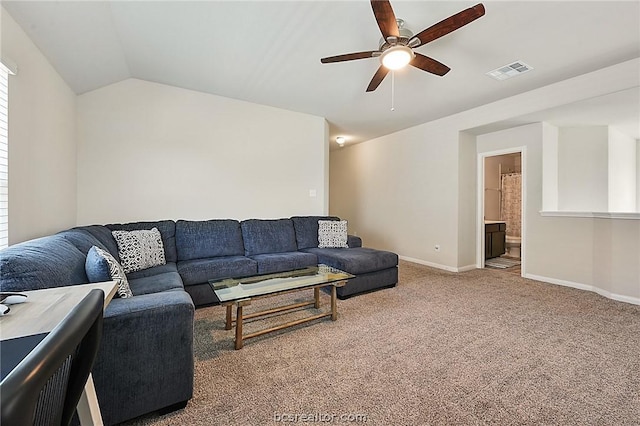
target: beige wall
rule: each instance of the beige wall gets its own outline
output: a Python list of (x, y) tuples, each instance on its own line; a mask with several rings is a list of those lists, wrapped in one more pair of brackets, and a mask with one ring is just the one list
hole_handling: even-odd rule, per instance
[[(331, 152), (330, 191), (330, 212), (350, 222), (348, 231), (363, 236), (367, 246), (394, 250), (405, 256), (444, 265), (458, 265), (457, 227), (458, 197), (458, 133), (439, 132), (437, 128), (427, 134), (421, 125), (361, 144)], [(440, 245), (440, 251), (436, 252), (434, 246)]]
[[(330, 212), (349, 219), (349, 230), (363, 236), (364, 245), (392, 250), (405, 259), (454, 271), (464, 270), (476, 261), (477, 250), (478, 190), (474, 163), (477, 159), (475, 134), (489, 134), (493, 124), (522, 115), (637, 86), (640, 67), (640, 60), (634, 60), (601, 70), (369, 141), (331, 152), (330, 193)], [(563, 218), (542, 216), (542, 134), (554, 134), (553, 128), (538, 123), (507, 130), (512, 138), (485, 142), (484, 150), (526, 145), (526, 192), (524, 249), (526, 273), (549, 282), (596, 290), (619, 299), (640, 303), (640, 277), (637, 266), (640, 262), (640, 220)], [(600, 265), (589, 267), (595, 258), (610, 258), (611, 268), (599, 269)], [(436, 243), (442, 247), (439, 253), (434, 250)], [(602, 234), (594, 240), (594, 232)]]
[(558, 139), (558, 208), (563, 211), (586, 212), (608, 212), (608, 178), (609, 174), (608, 145), (608, 126), (589, 126), (587, 127), (560, 127)]
[(636, 212), (636, 196), (637, 192), (636, 183), (637, 179), (636, 140), (612, 127), (609, 127), (608, 132), (608, 212)]
[(477, 243), (476, 234), (476, 215), (467, 213), (476, 211), (477, 195), (476, 177), (477, 173), (477, 157), (475, 143), (476, 137), (472, 134), (465, 132), (459, 132), (458, 151), (459, 166), (458, 169), (458, 213), (458, 239), (457, 243), (458, 257), (458, 262), (456, 268), (451, 268), (457, 270), (474, 269), (476, 261), (476, 247)]
[(274, 218), (300, 214), (324, 214), (327, 210), (327, 177), (328, 147), (326, 122), (323, 118), (249, 103), (145, 81), (130, 79), (78, 96), (78, 224), (164, 219), (256, 218)]
[(640, 220), (560, 217), (544, 217), (539, 214), (542, 208), (542, 141), (545, 123), (538, 123), (477, 136), (477, 148), (479, 153), (526, 146), (526, 208), (525, 212), (526, 222), (523, 237), (524, 275), (544, 280), (551, 279), (559, 283), (612, 294), (619, 298), (627, 297), (640, 299)]
[(76, 176), (75, 95), (32, 42), (5, 10), (1, 8), (1, 43), (2, 55), (13, 60), (18, 65), (18, 74), (9, 79), (9, 245), (29, 239), (49, 234), (74, 226), (76, 222)]
[(548, 238), (549, 242), (545, 246), (545, 250), (530, 258), (536, 263), (528, 268), (528, 277), (595, 291), (608, 297), (639, 304), (640, 300), (640, 220), (592, 218), (542, 217), (541, 224), (544, 232), (537, 235), (539, 239)]

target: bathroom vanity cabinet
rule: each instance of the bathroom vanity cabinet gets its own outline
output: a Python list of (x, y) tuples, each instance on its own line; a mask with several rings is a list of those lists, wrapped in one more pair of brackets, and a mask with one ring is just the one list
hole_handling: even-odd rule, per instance
[(506, 222), (488, 221), (485, 224), (485, 259), (488, 259), (500, 256), (506, 252)]

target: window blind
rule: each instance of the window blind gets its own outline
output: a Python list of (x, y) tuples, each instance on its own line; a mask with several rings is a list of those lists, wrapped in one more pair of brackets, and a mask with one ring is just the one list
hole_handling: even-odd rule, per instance
[(8, 75), (7, 70), (0, 66), (0, 249), (4, 248), (8, 246)]

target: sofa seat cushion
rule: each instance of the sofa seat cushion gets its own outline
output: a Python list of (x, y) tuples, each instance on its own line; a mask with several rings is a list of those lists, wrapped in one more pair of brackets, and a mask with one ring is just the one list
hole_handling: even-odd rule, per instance
[(290, 219), (278, 219), (274, 220), (254, 219), (251, 219), (241, 222), (242, 231), (246, 256), (252, 256), (260, 254), (294, 252), (298, 250), (293, 223)]
[(0, 251), (0, 290), (5, 292), (14, 291), (23, 291), (88, 283), (88, 278), (85, 271), (85, 255), (69, 241), (60, 235), (53, 235), (13, 245)]
[(201, 259), (196, 259), (177, 262), (178, 271), (182, 278), (185, 286), (196, 284), (205, 283), (211, 279), (216, 279), (232, 277), (248, 276), (257, 274), (257, 261), (243, 256), (226, 256), (217, 258)]
[(129, 279), (129, 285), (134, 296), (157, 293), (169, 290), (182, 289), (184, 288), (180, 275), (176, 272), (166, 272), (160, 274), (132, 279)]
[(294, 225), (296, 240), (298, 249), (317, 248), (319, 244), (318, 236), (319, 226), (318, 220), (341, 220), (337, 217), (333, 216), (295, 216), (291, 218)]
[(166, 264), (128, 273), (127, 275), (128, 279), (135, 279), (140, 278), (149, 277), (170, 272), (177, 272), (177, 268), (176, 263), (171, 262)]
[(318, 263), (328, 265), (341, 270), (355, 275), (377, 271), (397, 266), (398, 262), (398, 258), (397, 254), (391, 252), (368, 248), (361, 248), (354, 248), (345, 249), (337, 248), (312, 248), (303, 250), (306, 252), (315, 254), (318, 259)]
[(317, 265), (317, 256), (311, 253), (297, 252), (290, 252), (286, 253), (281, 253), (263, 254), (251, 256), (258, 264), (258, 274), (262, 274), (294, 270)]
[(241, 227), (239, 221), (235, 220), (224, 220), (190, 221), (180, 220), (176, 222), (176, 244), (178, 260), (183, 260), (202, 259), (223, 256), (244, 256), (244, 247)]

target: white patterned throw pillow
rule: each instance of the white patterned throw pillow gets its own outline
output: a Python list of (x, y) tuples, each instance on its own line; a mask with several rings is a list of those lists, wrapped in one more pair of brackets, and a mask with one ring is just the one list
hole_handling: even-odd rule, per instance
[(108, 252), (98, 247), (94, 247), (99, 256), (103, 257), (107, 263), (109, 267), (109, 272), (111, 279), (115, 281), (117, 285), (117, 289), (118, 295), (122, 298), (127, 298), (134, 297), (130, 289), (129, 284), (124, 271), (122, 267), (112, 255)]
[(318, 223), (318, 234), (319, 248), (348, 248), (347, 221), (319, 220)]
[(154, 227), (150, 230), (120, 231), (111, 231), (117, 243), (119, 256), (125, 273), (128, 273), (160, 265), (166, 264), (164, 249), (161, 235), (158, 229)]

